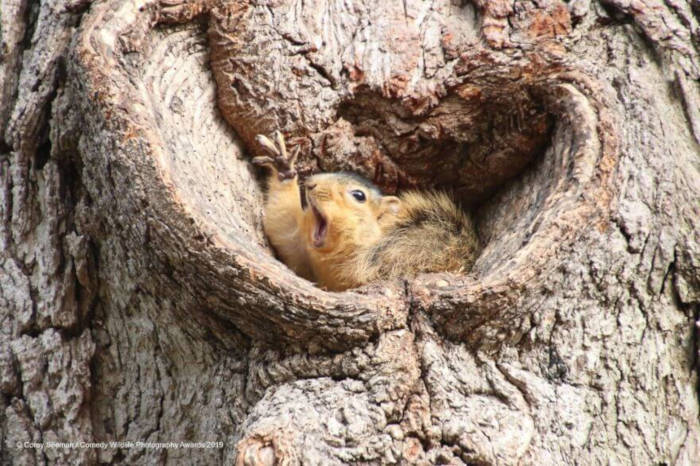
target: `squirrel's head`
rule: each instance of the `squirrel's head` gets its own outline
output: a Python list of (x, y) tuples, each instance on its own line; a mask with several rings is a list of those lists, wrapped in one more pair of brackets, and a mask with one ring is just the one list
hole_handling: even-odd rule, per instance
[(396, 196), (385, 196), (370, 182), (355, 174), (342, 172), (317, 174), (308, 178), (304, 183), (307, 206), (305, 213), (306, 235), (314, 251), (321, 254), (330, 253), (339, 248), (348, 249), (345, 253), (351, 253), (353, 248), (359, 245), (367, 245), (377, 241), (381, 236), (383, 226), (389, 224), (399, 211), (402, 203)]

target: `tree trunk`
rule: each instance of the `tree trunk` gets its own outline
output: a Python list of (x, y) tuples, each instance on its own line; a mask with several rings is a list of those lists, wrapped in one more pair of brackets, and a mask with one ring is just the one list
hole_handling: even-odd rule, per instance
[[(0, 83), (0, 361), (0, 454), (3, 464), (213, 464), (694, 464), (700, 456), (697, 321), (700, 310), (700, 50), (699, 2), (551, 1), (507, 3), (499, 0), (404, 2), (137, 0), (2, 0)], [(296, 276), (274, 257), (261, 230), (262, 187), (249, 161), (255, 153), (254, 135), (280, 129), (301, 148), (301, 173), (347, 169), (367, 175), (388, 192), (414, 187), (448, 189), (474, 215), (484, 250), (469, 273), (423, 275), (414, 280), (377, 283), (343, 293), (329, 293)], [(155, 444), (166, 442), (214, 442), (194, 448)]]

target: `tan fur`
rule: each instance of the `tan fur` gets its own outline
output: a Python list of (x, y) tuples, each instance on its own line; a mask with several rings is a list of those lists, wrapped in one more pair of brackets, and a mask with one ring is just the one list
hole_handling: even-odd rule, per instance
[[(419, 273), (444, 271), (465, 272), (470, 269), (478, 253), (478, 241), (470, 218), (444, 193), (429, 193), (409, 192), (398, 197), (384, 196), (369, 183), (354, 176), (342, 173), (326, 173), (313, 176), (306, 180), (307, 208), (302, 208), (297, 177), (281, 181), (273, 164), (265, 163), (273, 169), (268, 182), (268, 191), (264, 209), (264, 229), (281, 260), (299, 275), (313, 281), (327, 290), (339, 291), (359, 286), (374, 280), (404, 277), (409, 278)], [(327, 229), (322, 244), (315, 244), (314, 233), (319, 227), (318, 217), (313, 213), (313, 205), (325, 220)], [(350, 194), (354, 190), (359, 190), (366, 194), (365, 202), (359, 202)]]

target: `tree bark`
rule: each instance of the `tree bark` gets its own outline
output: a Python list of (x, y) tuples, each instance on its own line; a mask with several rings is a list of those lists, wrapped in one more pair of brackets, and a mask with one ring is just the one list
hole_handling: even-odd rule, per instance
[[(545, 1), (508, 3), (499, 0), (404, 2), (137, 0), (2, 0), (0, 82), (0, 454), (3, 464), (468, 464), (693, 464), (700, 456), (700, 425), (697, 370), (700, 303), (700, 31), (698, 2)], [(429, 274), (410, 280), (376, 283), (343, 293), (329, 293), (300, 278), (275, 259), (261, 230), (262, 186), (250, 163), (256, 134), (281, 129), (301, 149), (300, 172), (354, 170), (391, 192), (412, 187), (448, 189), (473, 214), (484, 249), (472, 270), (464, 274)], [(61, 446), (49, 442), (222, 442), (210, 448)]]

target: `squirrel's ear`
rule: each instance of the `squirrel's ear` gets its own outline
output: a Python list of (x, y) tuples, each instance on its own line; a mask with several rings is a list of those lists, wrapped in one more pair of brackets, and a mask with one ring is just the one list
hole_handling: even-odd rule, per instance
[(401, 201), (398, 197), (394, 196), (385, 196), (381, 198), (380, 211), (380, 217), (385, 214), (388, 213), (395, 215), (398, 214), (401, 208)]

